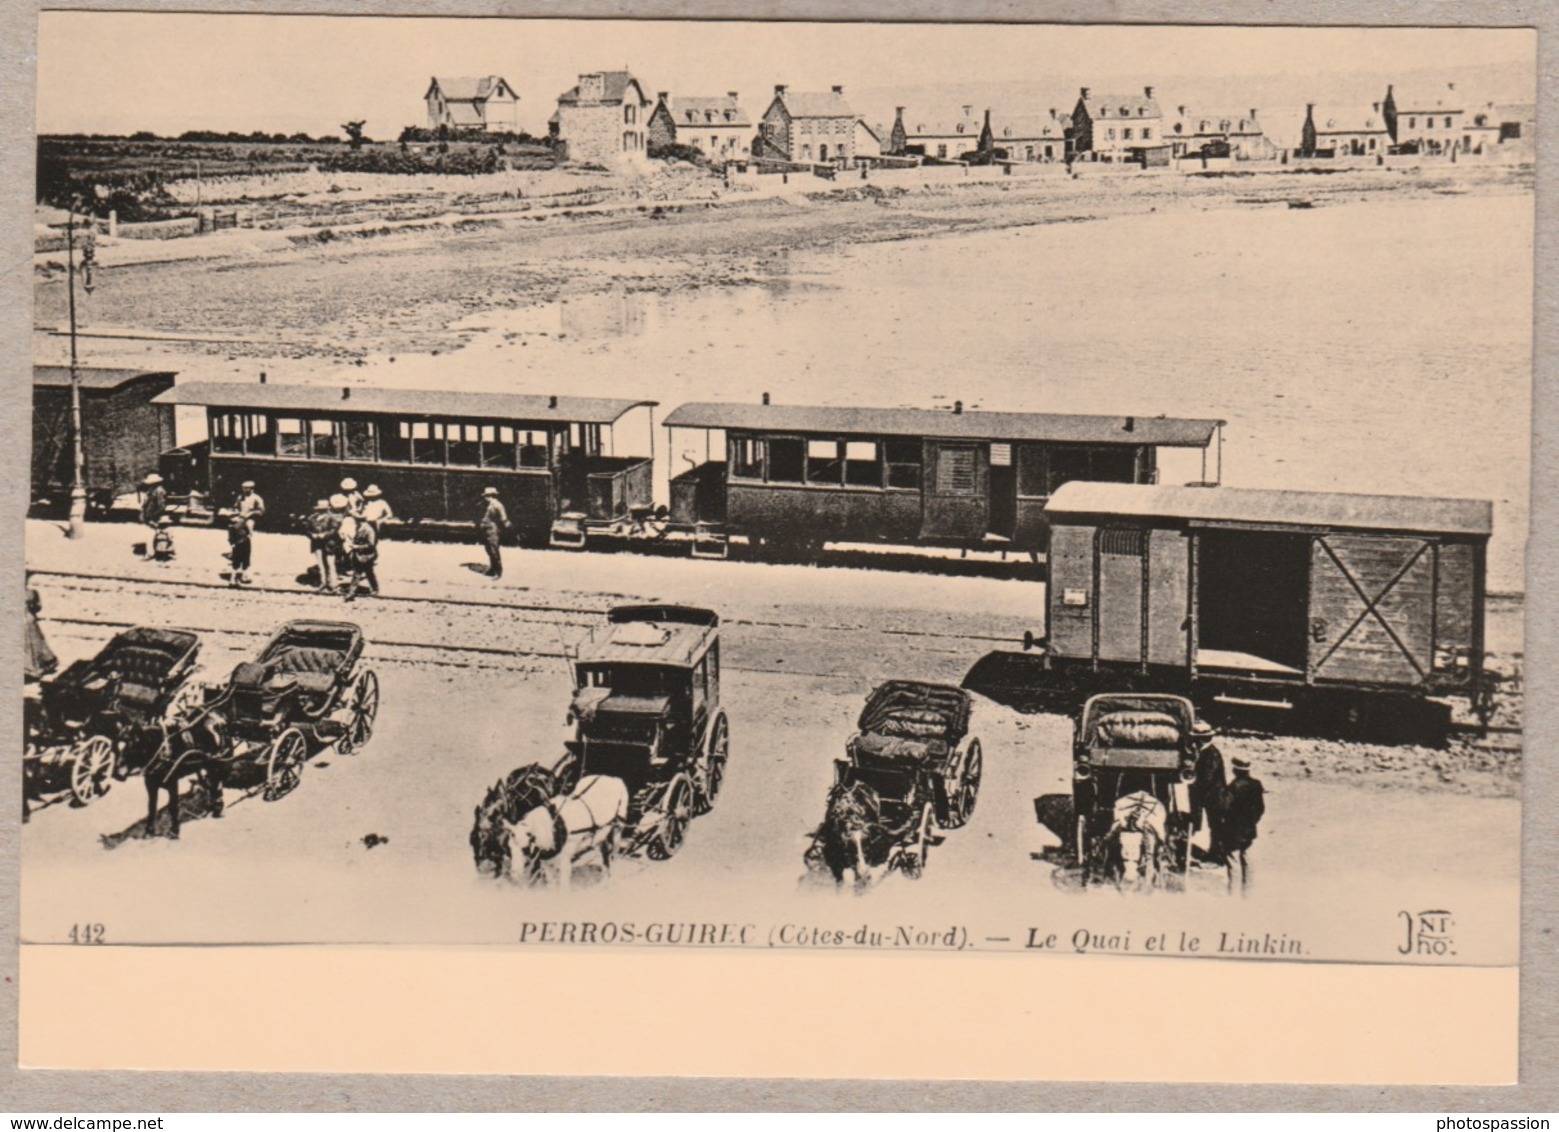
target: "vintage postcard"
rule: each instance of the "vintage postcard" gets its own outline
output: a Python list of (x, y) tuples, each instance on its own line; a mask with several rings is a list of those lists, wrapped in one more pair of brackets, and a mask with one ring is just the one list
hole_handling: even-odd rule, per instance
[[(461, 955), (509, 974), (596, 970), (729, 987), (817, 978), (1000, 987), (1073, 1005), (1132, 986), (1315, 978), (1365, 1010), (1372, 985), (1416, 1002), (1425, 977), (1489, 980), (1490, 1081), (1512, 1068), (1520, 909), (1524, 587), (1532, 424), (1536, 36), (1531, 30), (549, 20), (48, 11), (39, 20), (19, 938), (36, 971), (243, 953), (365, 970), (388, 954)], [(655, 1061), (646, 1072), (829, 1073), (815, 1060), (723, 1061)], [(633, 1072), (602, 1051), (529, 1071)], [(1053, 1075), (1058, 1062), (987, 1061), (992, 1076)], [(509, 1062), (455, 1061), (343, 1068), (513, 1070)], [(1440, 1080), (1426, 1064), (1359, 1080)], [(36, 1064), (70, 1057), (40, 1037)]]

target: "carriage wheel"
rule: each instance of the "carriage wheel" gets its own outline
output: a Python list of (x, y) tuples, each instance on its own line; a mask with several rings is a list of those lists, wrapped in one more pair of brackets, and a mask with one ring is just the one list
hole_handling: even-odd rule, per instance
[(307, 751), (307, 743), (303, 734), (296, 728), (289, 727), (280, 734), (269, 747), (267, 757), (267, 773), (262, 797), (267, 802), (276, 801), (292, 791), (299, 783)]
[(371, 738), (380, 700), (377, 676), (372, 669), (364, 669), (359, 675), (353, 686), (348, 705), (350, 717), (336, 745), (338, 753), (344, 755), (351, 754), (365, 747)]
[(900, 858), (899, 867), (910, 879), (918, 879), (923, 875), (926, 860), (935, 826), (934, 806), (928, 801), (922, 808), (921, 816), (918, 820), (911, 847), (905, 850)]
[(669, 859), (677, 852), (682, 843), (693, 812), (694, 790), (687, 775), (679, 773), (671, 781), (662, 796), (662, 816), (647, 846), (647, 852), (652, 859), (661, 860)]
[(979, 739), (970, 742), (959, 777), (957, 792), (949, 801), (949, 829), (965, 826), (974, 813), (983, 772), (983, 755)]
[(98, 796), (107, 793), (111, 787), (117, 756), (112, 742), (104, 736), (91, 736), (75, 746), (70, 771), (70, 785), (72, 797), (77, 805), (85, 806)]
[(697, 812), (701, 814), (712, 810), (723, 783), (729, 748), (729, 729), (726, 715), (722, 712), (716, 718), (711, 730), (706, 752), (701, 762), (696, 794)]

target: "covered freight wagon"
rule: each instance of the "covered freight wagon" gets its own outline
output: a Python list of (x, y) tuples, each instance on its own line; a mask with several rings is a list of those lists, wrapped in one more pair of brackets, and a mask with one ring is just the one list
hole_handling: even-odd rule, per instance
[(1369, 696), (1424, 697), (1464, 696), (1481, 709), (1484, 689), (1485, 559), (1493, 506), (1486, 501), (1289, 491), (1072, 482), (1060, 488), (1046, 507), (1052, 535), (1047, 567), (1045, 666), (1061, 684), (1101, 680), (1171, 690), (1195, 689), (1202, 697), (1283, 708), (1330, 706), (1353, 712)]
[[(78, 367), (81, 395), (82, 441), (88, 507), (96, 511), (107, 510), (119, 496), (135, 491), (143, 476), (158, 469), (159, 454), (174, 443), (173, 408), (153, 403), (154, 398), (174, 385), (175, 373), (113, 368)], [(74, 431), (72, 421), (70, 368), (62, 366), (34, 366), (31, 483), (32, 504), (49, 508), (68, 506), (74, 479)]]

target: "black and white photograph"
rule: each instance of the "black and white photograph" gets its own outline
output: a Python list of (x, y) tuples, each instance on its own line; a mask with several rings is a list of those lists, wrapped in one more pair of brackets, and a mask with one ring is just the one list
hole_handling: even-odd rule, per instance
[(19, 938), (33, 945), (411, 945), (935, 954), (951, 984), (995, 952), (1039, 979), (1065, 958), (1514, 968), (1520, 956), (1525, 556), (1530, 520), (1537, 36), (1529, 29), (600, 20), (54, 11), (39, 18)]

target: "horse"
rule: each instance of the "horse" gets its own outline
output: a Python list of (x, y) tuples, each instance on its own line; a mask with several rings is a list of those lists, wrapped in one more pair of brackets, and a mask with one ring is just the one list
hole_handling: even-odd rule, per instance
[(223, 791), (230, 763), (223, 755), (226, 744), (222, 732), (223, 718), (214, 706), (202, 707), (189, 704), (176, 704), (160, 722), (161, 741), (141, 772), (148, 796), (147, 836), (155, 836), (159, 792), (166, 789), (170, 802), (171, 824), (169, 838), (176, 840), (180, 838), (180, 818), (179, 779), (193, 775), (201, 777), (212, 818), (220, 819), (223, 815)]
[(510, 829), (526, 813), (560, 792), (557, 776), (550, 770), (535, 763), (515, 768), (506, 778), (497, 780), (474, 810), (475, 820), (468, 839), (478, 872), (491, 863), (495, 877), (509, 875), (512, 861)]
[(555, 871), (561, 888), (569, 888), (574, 867), (590, 856), (598, 858), (602, 871), (609, 874), (618, 834), (626, 822), (630, 805), (627, 787), (619, 778), (602, 775), (588, 775), (581, 778), (570, 793), (544, 799), (542, 804), (530, 809), (508, 828), (509, 842), (517, 844), (525, 878), (532, 883), (540, 881), (549, 867)]
[(823, 862), (834, 877), (836, 885), (842, 885), (847, 870), (853, 873), (856, 888), (869, 888), (887, 869), (891, 838), (882, 823), (880, 797), (871, 786), (863, 782), (837, 783), (829, 792), (823, 822), (814, 836)]
[(1112, 843), (1119, 866), (1116, 882), (1123, 888), (1129, 886), (1137, 890), (1157, 886), (1167, 837), (1164, 806), (1156, 797), (1144, 791), (1136, 791), (1117, 800), (1113, 810), (1113, 822), (1105, 841)]

